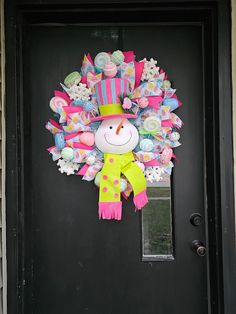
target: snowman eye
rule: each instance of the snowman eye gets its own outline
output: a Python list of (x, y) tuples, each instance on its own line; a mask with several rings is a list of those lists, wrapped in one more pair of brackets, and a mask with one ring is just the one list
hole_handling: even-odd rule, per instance
[(114, 127), (111, 126), (108, 128), (112, 129)]
[(123, 124), (121, 128), (124, 128)]

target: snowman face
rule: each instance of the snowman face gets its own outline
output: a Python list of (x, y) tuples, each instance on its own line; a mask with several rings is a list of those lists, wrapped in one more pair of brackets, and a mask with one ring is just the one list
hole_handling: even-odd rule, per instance
[(99, 150), (105, 153), (122, 154), (130, 152), (137, 146), (139, 139), (139, 135), (136, 127), (129, 122), (128, 119), (120, 118), (115, 118), (109, 119), (103, 121), (95, 134), (95, 143)]

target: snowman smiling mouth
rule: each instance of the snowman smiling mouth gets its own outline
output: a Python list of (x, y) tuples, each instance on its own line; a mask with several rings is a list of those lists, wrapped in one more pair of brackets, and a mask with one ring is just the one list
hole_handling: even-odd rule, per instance
[(130, 138), (125, 142), (121, 144), (116, 144), (109, 142), (106, 136), (108, 135), (106, 134), (104, 134), (104, 138), (106, 142), (110, 145), (115, 146), (123, 146), (127, 144), (128, 144), (132, 137), (132, 133), (130, 131)]

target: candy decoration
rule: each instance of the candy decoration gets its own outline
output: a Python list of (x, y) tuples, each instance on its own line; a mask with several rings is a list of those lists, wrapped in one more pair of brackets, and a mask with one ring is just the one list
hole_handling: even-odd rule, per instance
[(161, 121), (158, 117), (154, 116), (151, 116), (145, 119), (143, 124), (145, 131), (150, 132), (156, 132), (160, 131), (161, 127)]
[(72, 102), (71, 101), (69, 97), (68, 94), (62, 91), (54, 90), (54, 96), (57, 96), (64, 99), (67, 103), (68, 105)]
[(64, 148), (65, 147), (65, 143), (64, 134), (62, 133), (56, 133), (55, 136), (55, 144), (57, 149), (60, 150)]
[(81, 80), (81, 76), (79, 72), (76, 71), (71, 73), (65, 78), (64, 83), (68, 88), (75, 84), (75, 85), (79, 84)]
[(170, 140), (176, 142), (174, 141), (179, 141), (180, 137), (180, 134), (177, 132), (171, 132), (173, 133), (169, 134), (169, 136), (168, 136)]
[(164, 80), (162, 84), (162, 88), (164, 89), (168, 89), (167, 90), (171, 88), (171, 82), (168, 80)]
[(93, 146), (94, 144), (94, 140), (95, 138), (93, 133), (89, 132), (83, 132), (80, 136), (79, 138), (80, 142), (88, 146)]
[(49, 105), (52, 110), (53, 111), (57, 113), (60, 113), (61, 109), (62, 111), (64, 106), (68, 106), (68, 103), (65, 101), (66, 100), (60, 97), (56, 96), (54, 97), (53, 97), (50, 101)]
[(117, 65), (120, 65), (124, 60), (124, 54), (121, 52), (123, 51), (117, 50), (113, 52), (111, 56), (111, 61)]
[(103, 70), (105, 66), (105, 65), (109, 63), (111, 59), (110, 60), (110, 56), (109, 54), (105, 52), (102, 52), (97, 54), (94, 60), (94, 63), (96, 67), (97, 68), (101, 70)]
[(149, 152), (153, 150), (154, 146), (153, 141), (149, 139), (145, 139), (141, 140), (141, 141), (139, 145), (141, 150), (145, 152)]
[(115, 76), (117, 72), (117, 68), (115, 64), (112, 62), (108, 62), (104, 67), (104, 73), (106, 77), (111, 78)]
[(71, 161), (73, 158), (73, 153), (74, 155), (73, 150), (73, 149), (69, 147), (66, 147), (62, 149), (61, 153), (61, 157), (67, 161)]
[(95, 177), (95, 178), (94, 182), (97, 187), (101, 186), (100, 185), (100, 182), (101, 172), (98, 172)]

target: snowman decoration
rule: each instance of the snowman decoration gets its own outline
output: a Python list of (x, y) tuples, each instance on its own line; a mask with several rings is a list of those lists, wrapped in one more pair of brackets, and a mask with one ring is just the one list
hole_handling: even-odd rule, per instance
[[(95, 85), (95, 89), (99, 105), (100, 116), (93, 118), (91, 122), (102, 120), (102, 121), (95, 134), (95, 143), (98, 149), (104, 153), (104, 164), (100, 174), (99, 199), (99, 217), (105, 219), (113, 219), (120, 220), (122, 215), (122, 203), (120, 199), (121, 185), (121, 176), (124, 175), (132, 187), (134, 194), (133, 200), (136, 209), (139, 210), (146, 205), (148, 201), (146, 193), (146, 180), (142, 170), (135, 162), (134, 156), (132, 152), (139, 142), (139, 134), (137, 129), (128, 119), (138, 118), (135, 114), (125, 113), (120, 100), (122, 97), (124, 100), (128, 89), (128, 81), (119, 78), (105, 79)], [(113, 90), (113, 94), (109, 92)]]
[(182, 122), (177, 115), (173, 113), (181, 104), (164, 72), (157, 65), (154, 59), (135, 61), (134, 51), (124, 52), (118, 50), (111, 53), (99, 52), (93, 60), (89, 54), (84, 56), (80, 72), (72, 72), (65, 78), (62, 91), (54, 90), (54, 95), (49, 104), (57, 120), (49, 119), (45, 128), (53, 134), (55, 145), (47, 149), (57, 163), (60, 172), (69, 175), (78, 175), (87, 181), (93, 181), (99, 187), (99, 201), (98, 210), (100, 219), (109, 219), (122, 220), (122, 208), (121, 195), (127, 199), (133, 191), (133, 199), (135, 210), (139, 210), (147, 204), (146, 181), (152, 183), (162, 181), (162, 176), (171, 174), (172, 168), (173, 148), (180, 146), (178, 129), (182, 127)]

